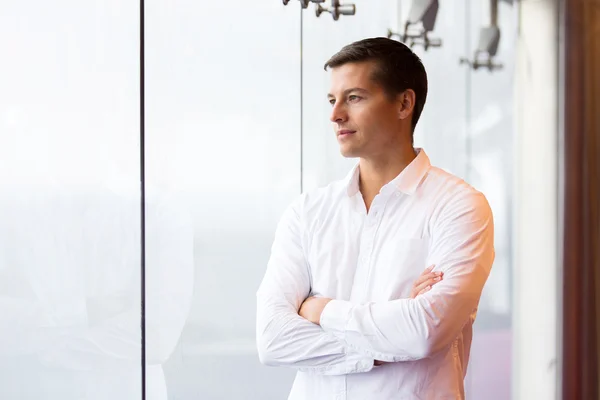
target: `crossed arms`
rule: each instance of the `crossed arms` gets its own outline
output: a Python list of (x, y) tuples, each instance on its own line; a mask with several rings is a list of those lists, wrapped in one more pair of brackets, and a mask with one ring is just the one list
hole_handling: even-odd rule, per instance
[(302, 307), (310, 292), (310, 277), (301, 242), (302, 228), (299, 206), (291, 206), (285, 213), (278, 225), (266, 273), (257, 293), (257, 322), (256, 329), (259, 358), (265, 365), (293, 367), (301, 371), (325, 375), (336, 375), (365, 372), (372, 370), (375, 360), (394, 362), (416, 360), (429, 357), (452, 343), (476, 308), (494, 259), (492, 214), (485, 197), (478, 193), (469, 193), (460, 199), (448, 203), (440, 212), (432, 228), (429, 260), (445, 276), (434, 288), (413, 298), (363, 304), (355, 304), (339, 299), (311, 299)]

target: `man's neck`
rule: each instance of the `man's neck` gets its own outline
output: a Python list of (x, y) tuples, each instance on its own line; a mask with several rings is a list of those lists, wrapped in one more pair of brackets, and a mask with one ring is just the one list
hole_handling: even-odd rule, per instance
[(413, 161), (416, 156), (412, 146), (404, 151), (388, 155), (371, 158), (361, 158), (359, 161), (359, 168), (360, 172), (359, 184), (360, 190), (366, 205), (367, 211), (369, 210), (371, 203), (382, 187), (394, 179)]

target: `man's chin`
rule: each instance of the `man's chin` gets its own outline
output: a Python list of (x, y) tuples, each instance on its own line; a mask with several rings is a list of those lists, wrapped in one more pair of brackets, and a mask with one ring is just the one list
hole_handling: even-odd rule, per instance
[(340, 150), (341, 155), (346, 158), (357, 158), (360, 156), (356, 150), (354, 149), (350, 149), (341, 147)]
[(340, 152), (344, 158), (357, 158), (361, 156), (357, 153), (352, 151), (345, 151), (341, 150)]

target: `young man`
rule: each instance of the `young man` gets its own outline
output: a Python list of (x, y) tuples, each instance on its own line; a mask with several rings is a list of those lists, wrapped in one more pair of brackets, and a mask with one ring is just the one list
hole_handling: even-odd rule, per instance
[[(360, 40), (347, 46), (326, 62), (325, 68), (331, 70), (331, 121), (343, 156), (359, 158), (358, 163), (345, 179), (300, 196), (285, 212), (278, 226), (267, 271), (257, 294), (257, 341), (260, 360), (267, 365), (292, 367), (298, 371), (289, 399), (323, 400), (406, 399), (464, 399), (463, 381), (467, 368), (474, 320), (480, 296), (494, 260), (492, 212), (484, 196), (460, 179), (431, 165), (425, 151), (413, 148), (412, 136), (427, 98), (427, 76), (420, 59), (404, 44), (384, 38)], [(427, 270), (417, 283), (412, 285), (427, 265), (433, 265), (433, 271)], [(435, 280), (435, 273), (443, 273), (443, 280)]]

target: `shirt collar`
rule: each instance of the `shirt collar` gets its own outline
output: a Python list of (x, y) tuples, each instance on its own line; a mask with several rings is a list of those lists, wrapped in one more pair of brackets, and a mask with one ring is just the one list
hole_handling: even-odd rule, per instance
[[(431, 167), (430, 161), (424, 150), (420, 148), (415, 148), (416, 157), (397, 177), (383, 187), (382, 191), (388, 187), (398, 190), (408, 195), (414, 194), (417, 188)], [(359, 192), (359, 162), (352, 169), (346, 178), (347, 195), (351, 197)]]

